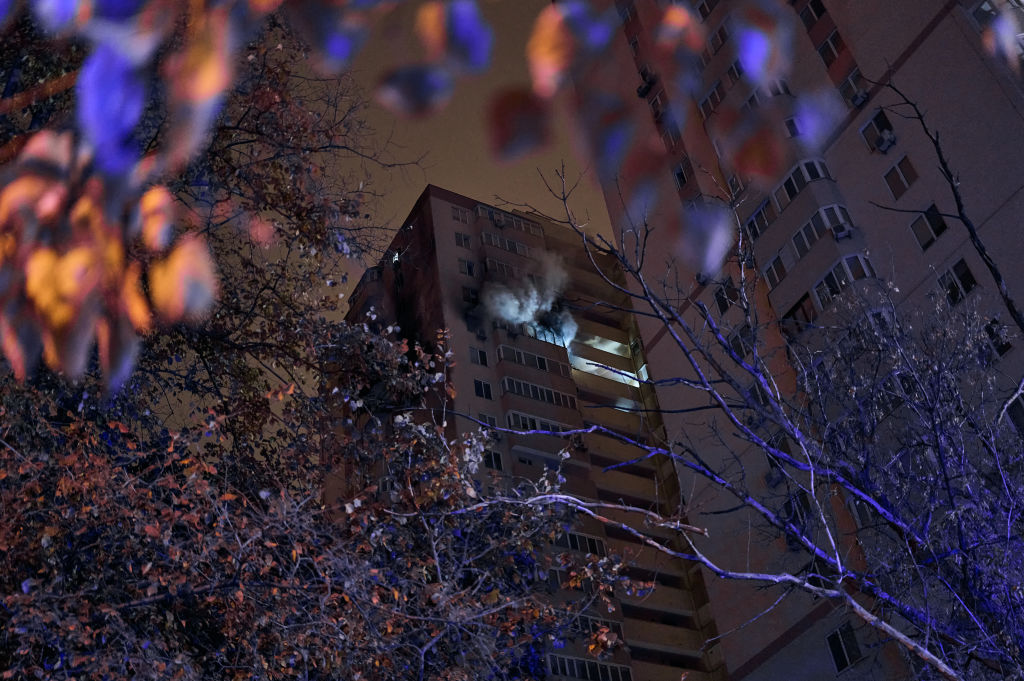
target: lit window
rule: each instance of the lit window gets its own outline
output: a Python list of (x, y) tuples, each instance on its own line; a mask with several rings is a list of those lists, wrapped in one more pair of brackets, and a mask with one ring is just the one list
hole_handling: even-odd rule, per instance
[(936, 205), (932, 204), (928, 209), (912, 222), (911, 227), (914, 235), (922, 249), (925, 250), (936, 241), (936, 239), (948, 228)]
[(939, 284), (945, 294), (950, 305), (955, 305), (962, 301), (977, 285), (977, 281), (965, 261), (961, 258), (954, 266), (939, 277)]
[(837, 31), (833, 31), (817, 49), (820, 56), (827, 67), (831, 66), (837, 59), (839, 55), (845, 48), (845, 44)]
[(862, 658), (855, 633), (851, 624), (848, 622), (827, 637), (827, 644), (835, 665), (837, 673), (843, 671)]
[(884, 177), (886, 183), (895, 199), (899, 199), (916, 180), (918, 176), (908, 157), (903, 157), (898, 163), (887, 171)]

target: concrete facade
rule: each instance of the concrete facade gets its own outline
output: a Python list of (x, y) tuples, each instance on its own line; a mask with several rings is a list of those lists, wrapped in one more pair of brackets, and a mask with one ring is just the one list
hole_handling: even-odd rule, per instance
[[(446, 414), (450, 435), (477, 429), (482, 423), (517, 430), (565, 430), (600, 424), (644, 443), (661, 436), (661, 417), (628, 410), (643, 406), (658, 408), (654, 391), (634, 378), (646, 364), (628, 299), (597, 273), (579, 238), (572, 230), (516, 212), (508, 212), (434, 186), (427, 186), (378, 265), (367, 270), (352, 294), (348, 320), (363, 321), (372, 306), (378, 324), (397, 324), (406, 338), (432, 347), (438, 329), (446, 329), (455, 364), (450, 377), (456, 392)], [(717, 644), (708, 642), (716, 635), (700, 567), (647, 549), (629, 534), (588, 519), (555, 552), (578, 547), (582, 553), (616, 553), (630, 560), (630, 577), (657, 584), (650, 595), (623, 596), (611, 614), (603, 607), (589, 614), (594, 621), (621, 635), (627, 646), (605, 662), (592, 659), (578, 640), (548, 654), (550, 679), (620, 679), (632, 681), (677, 681), (683, 673), (689, 681), (726, 679)], [(587, 432), (564, 463), (565, 490), (585, 498), (669, 511), (680, 506), (679, 483), (670, 461), (651, 458), (639, 460), (646, 451), (606, 436)], [(568, 440), (549, 435), (496, 432), (478, 479), (482, 487), (495, 487), (507, 476), (535, 478), (545, 469), (556, 467)], [(566, 275), (553, 301), (559, 319), (573, 318), (575, 332), (557, 322), (513, 324), (494, 317), (482, 301), (493, 287), (546, 289), (558, 277)], [(553, 571), (550, 585), (554, 599), (577, 600), (583, 595), (562, 588), (563, 578)], [(611, 282), (625, 283), (613, 262), (596, 257), (596, 263)], [(644, 528), (655, 537), (659, 530)]]
[[(647, 181), (664, 197), (641, 216), (654, 228), (650, 241), (658, 254), (685, 255), (687, 232), (679, 207), (708, 199), (732, 205), (762, 280), (753, 292), (762, 321), (783, 320), (794, 334), (809, 322), (824, 323), (833, 312), (835, 293), (829, 289), (828, 274), (837, 268), (858, 286), (887, 285), (899, 309), (920, 309), (959, 284), (960, 294), (990, 319), (1008, 323), (989, 273), (970, 245), (965, 228), (950, 217), (937, 221), (935, 213), (955, 213), (955, 206), (932, 145), (895, 94), (881, 84), (890, 80), (922, 109), (932, 130), (937, 130), (970, 214), (1013, 292), (1024, 293), (1024, 270), (1015, 263), (1020, 250), (1017, 224), (1024, 205), (1024, 99), (1018, 73), (989, 56), (982, 41), (996, 3), (973, 0), (792, 0), (778, 5), (793, 27), (793, 66), (783, 85), (759, 89), (734, 72), (738, 50), (730, 23), (745, 4), (735, 0), (686, 0), (708, 36), (698, 85), (683, 93), (656, 47), (657, 29), (669, 3), (652, 0), (617, 0), (625, 24), (603, 75), (584, 74), (576, 83), (582, 93), (618, 80), (620, 95), (661, 145), (649, 154), (660, 166), (655, 174), (628, 159), (616, 176), (604, 178), (606, 202), (619, 235), (629, 232), (621, 191)], [(901, 654), (841, 609), (798, 594), (775, 604), (778, 593), (706, 578), (712, 615), (722, 633), (721, 654), (733, 681), (910, 678), (910, 669)], [(733, 503), (714, 488), (681, 473), (690, 519), (711, 529), (717, 558), (753, 570), (798, 570), (798, 557), (779, 539), (755, 530), (752, 515), (716, 513)], [(758, 186), (733, 173), (716, 151), (725, 117), (758, 114), (783, 142), (786, 162), (776, 181)], [(697, 416), (665, 415), (668, 440), (689, 438), (706, 457), (745, 455), (743, 443), (719, 437)], [(659, 323), (640, 322), (639, 327), (653, 379), (680, 376), (680, 353)], [(798, 97), (809, 92), (832, 104), (838, 112), (818, 149), (807, 150), (805, 130), (793, 129)], [(684, 290), (683, 314), (694, 300), (716, 309), (715, 293), (727, 277), (737, 277), (735, 262), (714, 276), (677, 262)], [(993, 369), (1007, 386), (1017, 384), (1024, 369), (1024, 353), (1017, 338)], [(681, 409), (700, 406), (701, 400), (682, 388), (658, 389), (660, 405)], [(744, 468), (755, 478), (769, 473), (763, 454), (751, 452)], [(647, 279), (653, 282), (665, 260), (648, 259)], [(766, 347), (783, 347), (782, 336), (768, 327)], [(740, 324), (734, 308), (721, 313), (723, 326)], [(811, 243), (798, 241), (807, 226), (818, 233)], [(857, 659), (843, 661), (844, 651), (856, 644)], [(769, 495), (769, 483), (750, 483)], [(779, 375), (787, 371), (780, 351)], [(1008, 7), (1024, 17), (1016, 1)]]

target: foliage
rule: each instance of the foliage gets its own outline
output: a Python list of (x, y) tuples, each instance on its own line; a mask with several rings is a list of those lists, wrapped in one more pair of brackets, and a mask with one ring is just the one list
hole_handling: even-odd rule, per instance
[[(208, 431), (140, 434), (117, 421), (104, 423), (94, 408), (70, 409), (33, 387), (11, 385), (3, 394), (3, 450), (0, 454), (0, 605), (0, 665), (6, 679), (65, 674), (79, 678), (276, 678), (451, 679), (529, 677), (530, 647), (550, 634), (562, 636), (567, 616), (544, 603), (545, 549), (566, 520), (550, 508), (484, 504), (469, 477), (473, 451), (482, 453), (482, 440), (449, 441), (420, 409), (432, 391), (445, 387), (444, 357), (408, 357), (405, 345), (341, 323), (327, 345), (336, 353), (330, 396), (343, 420), (329, 425), (337, 441), (332, 458), (321, 465), (309, 462), (299, 446), (274, 458), (236, 447), (229, 462), (208, 455), (222, 437), (216, 421)], [(327, 470), (356, 471), (336, 506), (320, 498)], [(382, 421), (369, 407), (388, 408)]]

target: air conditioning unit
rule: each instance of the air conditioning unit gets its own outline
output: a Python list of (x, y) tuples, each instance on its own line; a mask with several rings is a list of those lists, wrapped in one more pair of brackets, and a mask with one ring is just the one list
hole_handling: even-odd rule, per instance
[(866, 90), (859, 90), (855, 92), (851, 99), (852, 104), (856, 107), (862, 107), (867, 101), (869, 96)]
[(844, 222), (836, 225), (832, 226), (832, 233), (835, 240), (838, 241), (853, 237), (853, 228)]
[(875, 148), (885, 154), (896, 142), (896, 137), (894, 133), (891, 129), (885, 129), (881, 131), (880, 135), (875, 142)]

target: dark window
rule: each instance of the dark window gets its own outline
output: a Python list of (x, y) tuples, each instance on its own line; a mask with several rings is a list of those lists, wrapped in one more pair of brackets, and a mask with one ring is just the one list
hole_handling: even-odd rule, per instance
[(988, 322), (985, 326), (985, 331), (993, 350), (1000, 356), (1005, 355), (1012, 347), (1011, 343), (1007, 340), (1006, 335), (1007, 335), (1005, 326), (999, 320), (995, 319)]
[(846, 623), (827, 637), (827, 643), (838, 673), (843, 671), (861, 658), (861, 654), (855, 633), (850, 623)]
[(837, 59), (839, 54), (845, 49), (845, 44), (838, 32), (834, 30), (823, 43), (816, 48), (827, 68), (832, 65)]
[(488, 364), (486, 351), (481, 350), (476, 348), (470, 347), (470, 359), (472, 363), (483, 366), (487, 366)]
[(455, 237), (456, 245), (460, 247), (471, 248), (471, 238), (469, 235), (459, 232), (455, 232)]
[(476, 396), (490, 400), (492, 397), (491, 387), (489, 383), (481, 380), (474, 380), (474, 391)]
[(500, 453), (490, 450), (485, 450), (483, 460), (484, 465), (488, 468), (499, 471), (503, 470)]
[(805, 26), (808, 30), (813, 27), (820, 17), (827, 13), (821, 0), (811, 0), (805, 8), (800, 13), (800, 17)]
[(717, 306), (720, 313), (724, 314), (732, 304), (738, 301), (740, 295), (738, 290), (730, 277), (720, 286), (716, 289), (715, 296)]
[(895, 199), (899, 199), (909, 188), (916, 180), (918, 176), (908, 157), (904, 157), (885, 174), (885, 181)]
[(936, 205), (932, 204), (926, 211), (911, 224), (911, 228), (922, 250), (925, 250), (948, 228)]
[(886, 114), (883, 110), (878, 110), (876, 113), (861, 130), (861, 135), (867, 144), (869, 149), (873, 151), (876, 150), (885, 151), (895, 142), (895, 138), (893, 134), (893, 127)]
[(966, 296), (977, 284), (976, 280), (965, 261), (962, 259), (939, 278), (940, 285), (945, 293), (950, 304), (955, 305), (962, 301)]

